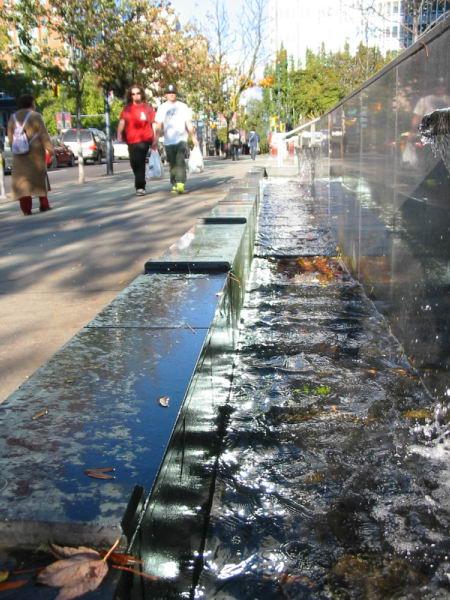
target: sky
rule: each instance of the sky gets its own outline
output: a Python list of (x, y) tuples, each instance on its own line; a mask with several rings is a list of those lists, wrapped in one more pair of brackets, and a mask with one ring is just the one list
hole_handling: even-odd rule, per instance
[[(213, 11), (215, 7), (215, 0), (170, 0), (172, 7), (179, 16), (181, 25), (186, 24), (189, 20), (196, 19), (200, 24), (205, 21), (206, 14)], [(221, 0), (228, 14), (229, 22), (229, 28), (231, 32), (235, 29), (239, 29), (239, 23), (238, 21), (240, 8), (244, 0)], [(261, 94), (259, 89), (253, 88), (244, 94), (244, 99), (260, 98)], [(260, 73), (258, 76), (262, 76)]]
[[(173, 8), (179, 14), (181, 23), (183, 25), (194, 18), (201, 22), (205, 17), (206, 13), (213, 12), (215, 5), (215, 0), (170, 0)], [(236, 17), (239, 7), (242, 3), (242, 0), (222, 0), (230, 18), (230, 26)]]

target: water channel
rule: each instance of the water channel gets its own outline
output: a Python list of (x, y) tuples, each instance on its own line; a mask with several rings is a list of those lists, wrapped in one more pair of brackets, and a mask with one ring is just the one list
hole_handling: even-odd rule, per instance
[(450, 445), (447, 409), (430, 395), (385, 320), (340, 259), (325, 213), (314, 201), (310, 186), (293, 179), (269, 179), (264, 189), (255, 258), (246, 297), (231, 398), (229, 420), (223, 444), (200, 577), (190, 597), (249, 600), (274, 598), (417, 599), (437, 600), (450, 597), (449, 477), (448, 464)]

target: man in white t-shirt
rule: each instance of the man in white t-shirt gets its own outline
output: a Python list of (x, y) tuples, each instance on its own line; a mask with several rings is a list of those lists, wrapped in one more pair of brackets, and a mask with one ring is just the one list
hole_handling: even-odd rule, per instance
[(166, 155), (170, 166), (170, 178), (173, 193), (184, 193), (185, 189), (186, 175), (186, 164), (185, 160), (187, 148), (188, 134), (191, 135), (194, 145), (199, 145), (192, 122), (192, 111), (186, 104), (177, 100), (177, 91), (175, 85), (171, 84), (165, 88), (166, 101), (157, 110), (154, 123), (155, 141), (157, 141), (163, 131), (164, 137), (164, 143)]

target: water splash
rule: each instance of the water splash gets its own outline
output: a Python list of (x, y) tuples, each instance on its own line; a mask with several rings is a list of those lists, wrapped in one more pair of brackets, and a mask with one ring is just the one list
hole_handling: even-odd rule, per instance
[(439, 109), (425, 115), (422, 119), (419, 129), (421, 136), (421, 142), (425, 145), (429, 144), (435, 157), (440, 157), (444, 163), (450, 174), (450, 108)]

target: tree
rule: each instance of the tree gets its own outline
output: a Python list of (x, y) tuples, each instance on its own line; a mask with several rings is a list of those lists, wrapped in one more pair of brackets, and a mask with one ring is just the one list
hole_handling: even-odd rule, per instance
[(241, 99), (244, 92), (254, 85), (256, 68), (261, 57), (264, 17), (264, 0), (249, 0), (244, 6), (240, 21), (241, 25), (239, 33), (235, 36), (230, 33), (228, 14), (224, 6), (223, 0), (216, 0), (213, 14), (207, 15), (211, 25), (207, 34), (209, 45), (209, 53), (212, 64), (208, 93), (211, 111), (223, 114), (227, 124), (227, 134), (235, 114), (239, 112)]
[(324, 113), (378, 71), (391, 59), (391, 54), (384, 57), (378, 49), (365, 47), (361, 43), (355, 55), (351, 55), (348, 46), (336, 53), (327, 53), (323, 47), (317, 54), (311, 51), (307, 52), (305, 66), (296, 68), (293, 63), (287, 60), (286, 53), (282, 48), (278, 53), (274, 64), (268, 66), (260, 84), (263, 88), (263, 102), (269, 115), (277, 118), (278, 125), (282, 127), (291, 122), (294, 126), (302, 121), (311, 119)]
[[(140, 0), (52, 0), (51, 4), (35, 0), (18, 0), (9, 8), (9, 19), (14, 25), (18, 34), (19, 43), (15, 49), (16, 58), (21, 65), (30, 65), (39, 71), (43, 80), (52, 86), (59, 84), (67, 93), (67, 104), (74, 98), (78, 130), (81, 125), (81, 114), (88, 98), (86, 85), (88, 81), (98, 88), (100, 105), (105, 91), (113, 90), (116, 95), (122, 96), (126, 88), (135, 81), (140, 82), (155, 95), (161, 95), (164, 84), (170, 80), (179, 80), (198, 72), (190, 67), (190, 63), (206, 53), (206, 42), (199, 43), (199, 36), (190, 31), (182, 30), (168, 2)], [(47, 31), (47, 43), (43, 40), (36, 45), (35, 32)], [(83, 161), (79, 159), (80, 183), (84, 180)], [(104, 107), (97, 105), (95, 109), (103, 114)]]
[[(41, 73), (44, 80), (50, 83), (64, 83), (75, 101), (77, 129), (81, 128), (82, 101), (86, 79), (92, 68), (92, 56), (99, 41), (101, 32), (115, 20), (116, 16), (114, 0), (80, 0), (76, 2), (69, 0), (54, 0), (50, 3), (45, 3), (38, 0), (18, 0), (11, 7), (10, 18), (16, 29), (19, 41), (16, 51), (16, 55), (22, 64), (31, 65)], [(81, 146), (79, 142), (79, 183), (84, 182), (84, 173)], [(37, 45), (34, 38), (35, 32), (46, 32), (47, 39)]]

